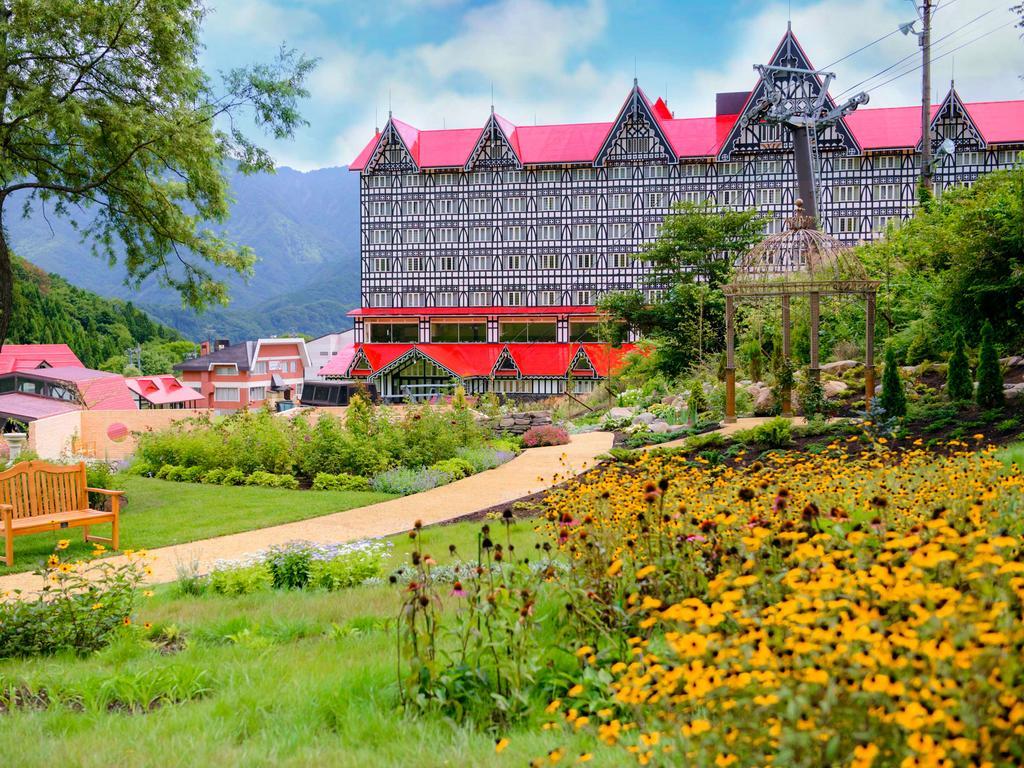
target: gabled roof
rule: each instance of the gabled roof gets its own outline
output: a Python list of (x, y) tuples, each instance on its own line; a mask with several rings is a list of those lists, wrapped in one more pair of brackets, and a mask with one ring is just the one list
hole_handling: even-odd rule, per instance
[(186, 371), (204, 371), (209, 370), (215, 365), (236, 365), (240, 372), (249, 370), (250, 365), (255, 349), (255, 342), (247, 341), (228, 346), (224, 348), (180, 362), (173, 366), (173, 370)]
[(81, 406), (70, 402), (33, 395), (18, 393), (8, 393), (0, 395), (0, 417), (10, 418), (23, 421), (31, 421), (55, 415), (81, 410)]
[(356, 346), (353, 344), (349, 344), (340, 348), (336, 355), (332, 356), (330, 360), (320, 368), (316, 375), (320, 376), (343, 376), (347, 374), (356, 354)]
[(6, 373), (16, 370), (34, 369), (41, 367), (67, 367), (71, 366), (83, 368), (85, 367), (68, 345), (64, 344), (5, 344), (0, 350), (0, 374)]
[(666, 134), (663, 125), (665, 119), (659, 116), (646, 95), (634, 78), (634, 85), (624, 102), (616, 118), (610, 126), (594, 159), (595, 164), (603, 165), (606, 157), (627, 120), (639, 118), (649, 125), (651, 129), (660, 140), (663, 145), (663, 150), (671, 155), (668, 162), (676, 162), (679, 151)]
[(31, 370), (30, 374), (35, 378), (75, 385), (85, 408), (91, 410), (137, 410), (137, 405), (122, 375), (114, 373), (71, 366)]
[(158, 405), (201, 401), (205, 399), (201, 393), (190, 387), (185, 386), (172, 375), (156, 375), (152, 376), (131, 377), (125, 379), (126, 386), (133, 392), (153, 404)]
[(380, 308), (362, 307), (351, 310), (346, 314), (353, 317), (421, 317), (440, 318), (452, 316), (484, 317), (497, 315), (540, 316), (593, 315), (597, 313), (596, 305), (579, 305), (575, 306), (464, 306), (454, 307), (386, 307)]

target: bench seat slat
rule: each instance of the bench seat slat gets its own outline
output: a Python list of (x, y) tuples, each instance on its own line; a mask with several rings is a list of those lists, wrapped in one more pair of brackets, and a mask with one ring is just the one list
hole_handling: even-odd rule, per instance
[(15, 532), (27, 532), (26, 529), (50, 530), (59, 529), (61, 523), (68, 523), (68, 528), (77, 525), (94, 525), (106, 522), (112, 522), (114, 516), (109, 511), (87, 510), (68, 511), (35, 516), (27, 518), (17, 518), (13, 520), (12, 527)]

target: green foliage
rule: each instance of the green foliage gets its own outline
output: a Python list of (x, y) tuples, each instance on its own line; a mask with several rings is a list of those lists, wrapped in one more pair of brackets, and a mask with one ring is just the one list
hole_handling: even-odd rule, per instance
[(792, 444), (792, 426), (789, 419), (778, 417), (765, 422), (750, 429), (738, 432), (733, 435), (734, 440), (745, 445), (753, 445), (763, 448), (782, 448)]
[(879, 403), (887, 417), (894, 418), (900, 418), (906, 415), (907, 409), (906, 395), (903, 382), (900, 375), (895, 349), (890, 345), (886, 351), (882, 383), (882, 391)]
[(200, 481), (205, 484), (220, 485), (224, 484), (224, 479), (226, 474), (226, 470), (219, 468), (215, 468), (209, 470), (204, 473)]
[(371, 490), (369, 478), (344, 473), (332, 474), (320, 472), (316, 475), (312, 484), (312, 490), (341, 491), (367, 491)]
[(1000, 408), (1004, 403), (1003, 378), (1001, 366), (994, 344), (994, 331), (990, 322), (986, 321), (982, 328), (977, 376), (978, 382), (976, 397), (979, 407), (986, 408)]
[(454, 481), (468, 476), (474, 473), (474, 465), (463, 458), (455, 457), (437, 462), (430, 467), (433, 470), (445, 473), (451, 476)]
[(746, 251), (762, 237), (761, 226), (755, 211), (718, 211), (706, 205), (681, 203), (665, 218), (659, 238), (646, 249), (641, 257), (652, 264), (652, 283), (669, 286), (663, 298), (652, 305), (648, 305), (640, 291), (607, 294), (600, 304), (610, 317), (610, 339), (617, 343), (624, 340), (628, 331), (633, 330), (656, 342), (657, 352), (653, 363), (668, 376), (676, 377), (724, 347), (725, 303), (720, 288), (730, 277), (732, 260), (720, 258), (722, 253), (738, 253)]
[(48, 560), (45, 570), (36, 571), (45, 580), (45, 588), (35, 595), (21, 595), (19, 599), (0, 602), (0, 658), (36, 656), (64, 651), (86, 654), (104, 647), (129, 620), (134, 606), (137, 588), (144, 576), (144, 569), (136, 558), (118, 565), (103, 561), (96, 561), (76, 568), (73, 564), (63, 562), (58, 549)]
[(289, 474), (277, 474), (268, 472), (261, 470), (257, 470), (248, 476), (245, 481), (245, 485), (251, 486), (275, 488), (281, 488), (295, 490), (299, 487), (298, 480), (293, 476)]
[(972, 378), (966, 353), (963, 332), (958, 330), (954, 336), (954, 348), (949, 360), (947, 372), (947, 393), (951, 401), (970, 401), (974, 395), (974, 383)]
[[(227, 300), (225, 289), (215, 276), (217, 268), (248, 274), (254, 262), (253, 254), (226, 241), (209, 223), (222, 224), (230, 213), (228, 188), (221, 169), (234, 158), (245, 171), (272, 171), (273, 159), (239, 128), (247, 119), (279, 140), (290, 136), (302, 122), (296, 103), (307, 95), (302, 83), (316, 63), (282, 47), (275, 63), (227, 71), (219, 88), (200, 68), (201, 30), (207, 8), (197, 0), (145, 4), (124, 0), (96, 3), (23, 1), (8, 9), (4, 20), (2, 52), (5, 115), (0, 140), (5, 149), (0, 161), (0, 209), (10, 193), (23, 191), (25, 204), (45, 203), (48, 214), (80, 221), (83, 209), (94, 213), (82, 229), (96, 255), (122, 262), (131, 281), (139, 282), (157, 272), (162, 282), (178, 290), (185, 304), (197, 308)], [(0, 225), (0, 339), (5, 338), (12, 315), (12, 269)]]
[(808, 419), (828, 416), (831, 411), (831, 405), (825, 396), (824, 389), (819, 378), (812, 375), (810, 369), (805, 369), (803, 377), (797, 393), (802, 415)]
[(244, 472), (236, 467), (225, 470), (222, 482), (223, 485), (232, 486), (239, 486), (244, 484), (246, 477)]
[(242, 596), (268, 590), (273, 587), (273, 579), (267, 568), (262, 564), (246, 566), (214, 569), (208, 576), (208, 583), (210, 590), (216, 594), (231, 596)]

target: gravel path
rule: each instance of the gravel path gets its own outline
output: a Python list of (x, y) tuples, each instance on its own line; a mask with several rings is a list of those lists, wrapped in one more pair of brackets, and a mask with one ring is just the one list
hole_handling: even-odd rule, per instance
[[(147, 580), (152, 584), (176, 580), (176, 564), (197, 561), (203, 573), (219, 559), (237, 559), (276, 544), (297, 540), (306, 540), (321, 543), (337, 543), (395, 534), (411, 529), (417, 519), (426, 525), (447, 521), (546, 489), (593, 466), (596, 457), (612, 448), (612, 433), (595, 432), (573, 436), (569, 445), (530, 449), (502, 466), (429, 491), (343, 512), (276, 526), (151, 550), (152, 573)], [(40, 587), (40, 579), (29, 572), (0, 577), (0, 595), (15, 589), (34, 590)], [(112, 557), (111, 562), (123, 562), (123, 557)], [(302, 492), (296, 492), (296, 501), (301, 503)]]

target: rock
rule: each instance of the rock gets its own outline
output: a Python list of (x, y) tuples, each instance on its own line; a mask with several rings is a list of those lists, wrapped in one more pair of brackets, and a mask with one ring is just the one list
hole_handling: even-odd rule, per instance
[(634, 415), (636, 409), (632, 407), (613, 407), (608, 412), (606, 418), (613, 420), (618, 420), (630, 418)]
[(834, 381), (826, 381), (823, 385), (824, 394), (826, 398), (833, 398), (847, 391), (849, 388), (845, 382), (833, 380)]
[(766, 414), (772, 411), (774, 404), (774, 397), (770, 389), (766, 387), (758, 391), (753, 404), (755, 414)]
[(668, 423), (662, 420), (657, 420), (650, 424), (649, 429), (652, 433), (659, 434), (663, 434), (671, 431), (672, 429)]
[(1009, 384), (1004, 385), (1004, 395), (1007, 400), (1014, 400), (1024, 398), (1024, 382), (1019, 383)]
[(499, 422), (499, 428), (505, 428), (512, 427), (515, 423), (515, 419), (508, 417), (503, 417)]
[(1001, 358), (1000, 362), (1004, 367), (1009, 368), (1019, 367), (1024, 365), (1024, 357), (1020, 356), (1009, 356), (1011, 357)]
[(840, 374), (862, 364), (857, 361), (851, 360), (841, 360), (824, 364), (820, 366), (821, 371), (836, 374)]
[(760, 382), (755, 383), (751, 383), (745, 387), (746, 392), (753, 398), (756, 399), (759, 393), (762, 389), (766, 388), (764, 384)]
[(632, 420), (634, 424), (640, 424), (651, 425), (656, 419), (653, 413), (646, 412), (635, 415)]
[(675, 397), (674, 395), (666, 395), (661, 399), (661, 403), (665, 405), (672, 405), (673, 401), (674, 401)]

